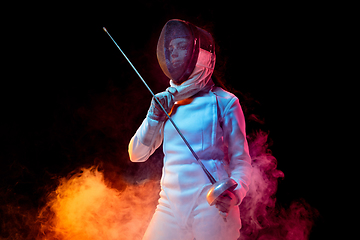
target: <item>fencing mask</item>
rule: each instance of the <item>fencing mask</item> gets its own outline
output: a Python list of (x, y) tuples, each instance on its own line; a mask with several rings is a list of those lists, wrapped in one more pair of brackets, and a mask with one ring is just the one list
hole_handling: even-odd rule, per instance
[(214, 54), (215, 48), (214, 41), (210, 33), (188, 22), (182, 20), (174, 19), (168, 21), (163, 28), (158, 41), (157, 50), (157, 56), (160, 66), (167, 77), (173, 80), (176, 84), (180, 84), (188, 79), (192, 72), (193, 72), (199, 56), (200, 48)]

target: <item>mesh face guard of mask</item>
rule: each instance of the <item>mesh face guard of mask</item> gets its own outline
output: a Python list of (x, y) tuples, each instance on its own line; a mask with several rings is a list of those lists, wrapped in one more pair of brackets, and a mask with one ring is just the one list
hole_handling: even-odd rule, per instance
[(200, 48), (214, 54), (215, 48), (214, 41), (210, 33), (188, 22), (182, 20), (174, 19), (168, 21), (163, 28), (158, 41), (157, 48), (157, 55), (158, 61), (165, 75), (178, 84), (186, 81), (193, 71), (197, 62)]

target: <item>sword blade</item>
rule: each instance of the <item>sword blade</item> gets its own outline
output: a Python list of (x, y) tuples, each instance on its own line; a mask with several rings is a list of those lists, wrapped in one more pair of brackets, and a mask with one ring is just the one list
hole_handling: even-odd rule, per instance
[(206, 168), (200, 160), (199, 158), (189, 143), (179, 129), (175, 123), (165, 109), (160, 102), (155, 96), (155, 95), (151, 89), (148, 85), (134, 66), (112, 37), (105, 27), (103, 27), (103, 29), (108, 35), (120, 51), (131, 66), (137, 74), (149, 91), (154, 98), (157, 103), (161, 108), (168, 118), (180, 136), (191, 152), (200, 165), (212, 184), (216, 183), (216, 181), (209, 171)]

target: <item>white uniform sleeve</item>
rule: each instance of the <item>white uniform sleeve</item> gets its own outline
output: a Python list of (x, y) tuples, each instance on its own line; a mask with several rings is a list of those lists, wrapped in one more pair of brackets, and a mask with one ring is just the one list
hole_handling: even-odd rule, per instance
[(163, 140), (163, 126), (164, 122), (160, 122), (146, 117), (141, 125), (138, 129), (135, 134), (132, 138), (129, 144), (128, 150), (131, 162), (143, 162), (147, 160), (161, 144)]
[(224, 142), (228, 148), (228, 152), (230, 172), (230, 177), (236, 181), (238, 185), (234, 192), (239, 199), (238, 205), (243, 199), (248, 191), (251, 180), (252, 167), (251, 164), (251, 157), (250, 159), (248, 144), (246, 139), (245, 122), (245, 118), (238, 99), (235, 96), (227, 105), (224, 111), (223, 122)]

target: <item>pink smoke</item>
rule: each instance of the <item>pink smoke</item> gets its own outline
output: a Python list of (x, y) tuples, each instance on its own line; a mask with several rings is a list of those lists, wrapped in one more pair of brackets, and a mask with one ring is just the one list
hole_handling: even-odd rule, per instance
[(268, 139), (268, 134), (262, 131), (259, 131), (248, 136), (250, 152), (252, 159), (253, 172), (251, 185), (246, 197), (240, 206), (243, 227), (241, 230), (241, 240), (260, 239), (264, 239), (303, 240), (308, 239), (310, 232), (315, 220), (319, 214), (317, 210), (313, 208), (304, 200), (294, 201), (288, 209), (282, 208), (276, 206), (276, 195), (279, 178), (284, 178), (284, 173), (277, 169), (277, 160), (272, 154), (267, 143)]
[[(160, 187), (158, 181), (148, 180), (140, 184), (133, 185), (123, 182), (117, 184), (104, 181), (104, 174), (95, 167), (83, 169), (67, 178), (62, 178), (56, 190), (49, 195), (48, 202), (39, 215), (42, 224), (39, 239), (80, 239), (84, 240), (97, 239), (141, 239), (156, 207)], [(268, 148), (267, 139), (269, 135), (261, 131), (249, 136), (249, 143), (253, 164), (253, 175), (251, 187), (240, 207), (243, 226), (241, 230), (241, 240), (256, 239), (268, 239), (301, 240), (308, 239), (314, 220), (319, 213), (303, 200), (293, 202), (288, 209), (276, 207), (276, 195), (278, 179), (284, 177), (283, 172), (277, 169), (277, 161)], [(115, 185), (124, 187), (120, 190), (111, 188)]]

